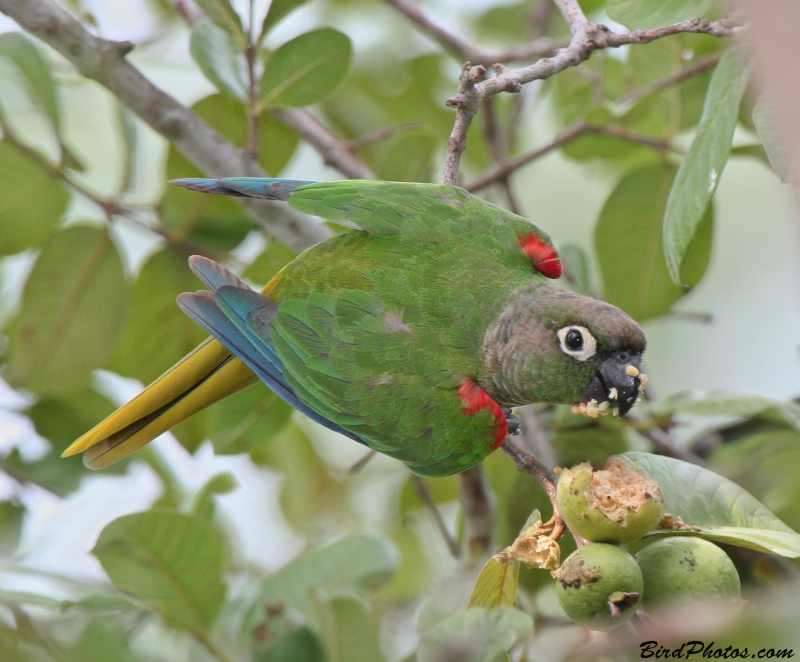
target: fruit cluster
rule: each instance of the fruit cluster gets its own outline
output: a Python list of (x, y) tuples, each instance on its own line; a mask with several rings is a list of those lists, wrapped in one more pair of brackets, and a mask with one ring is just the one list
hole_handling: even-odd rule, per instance
[(618, 458), (612, 458), (598, 471), (586, 463), (561, 472), (557, 488), (557, 501), (563, 518), (573, 532), (591, 542), (571, 554), (554, 574), (559, 601), (566, 614), (574, 621), (592, 630), (611, 630), (627, 622), (640, 607), (653, 617), (663, 606), (696, 599), (718, 599), (729, 602), (737, 601), (740, 594), (740, 580), (733, 563), (724, 551), (712, 543), (697, 537), (673, 536), (661, 538), (641, 549), (634, 557), (618, 546), (636, 542), (661, 522), (663, 497), (658, 485)]

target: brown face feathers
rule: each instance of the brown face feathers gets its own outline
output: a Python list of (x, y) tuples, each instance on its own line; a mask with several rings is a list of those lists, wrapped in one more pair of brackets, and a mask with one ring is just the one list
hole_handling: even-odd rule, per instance
[[(510, 295), (494, 323), (486, 331), (483, 346), (484, 369), (480, 381), (482, 387), (503, 406), (514, 406), (530, 402), (577, 404), (581, 402), (580, 393), (608, 361), (627, 356), (637, 365), (646, 344), (644, 333), (639, 325), (621, 310), (607, 303), (554, 287), (536, 283), (522, 287)], [(573, 327), (586, 337), (573, 351), (568, 345), (574, 338), (567, 333)]]

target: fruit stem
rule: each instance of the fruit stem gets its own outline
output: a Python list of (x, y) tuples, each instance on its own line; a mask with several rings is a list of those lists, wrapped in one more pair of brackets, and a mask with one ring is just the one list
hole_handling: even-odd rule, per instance
[[(532, 455), (521, 449), (506, 438), (502, 446), (504, 451), (515, 463), (519, 471), (532, 475), (539, 481), (553, 507), (553, 530), (549, 537), (556, 541), (568, 527), (560, 514), (556, 499), (556, 485), (549, 470)], [(575, 540), (578, 547), (584, 546), (588, 541), (575, 533), (570, 528), (570, 532)]]

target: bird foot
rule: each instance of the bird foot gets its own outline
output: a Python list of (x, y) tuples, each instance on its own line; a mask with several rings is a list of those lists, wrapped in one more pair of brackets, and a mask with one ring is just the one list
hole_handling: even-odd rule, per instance
[(521, 428), (520, 419), (515, 415), (513, 413), (511, 408), (502, 408), (502, 411), (505, 416), (508, 430), (508, 434), (512, 436), (518, 436), (521, 432)]

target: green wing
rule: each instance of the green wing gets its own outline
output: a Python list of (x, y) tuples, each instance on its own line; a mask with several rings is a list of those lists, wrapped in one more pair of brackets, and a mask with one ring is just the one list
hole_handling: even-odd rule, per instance
[(463, 349), (452, 345), (459, 335), (445, 334), (435, 343), (403, 318), (402, 312), (385, 307), (375, 296), (363, 291), (342, 289), (334, 295), (316, 292), (305, 299), (292, 299), (282, 302), (272, 323), (272, 340), (283, 365), (285, 378), (299, 398), (327, 417), (363, 438), (374, 449), (403, 461), (416, 473), (431, 475), (447, 475), (465, 470), (485, 457), (496, 443), (497, 422), (488, 408), (468, 415), (458, 392), (459, 383), (467, 376), (451, 371), (446, 358)]
[(534, 233), (545, 246), (553, 247), (550, 237), (529, 221), (472, 195), (460, 187), (429, 184), (401, 183), (350, 180), (345, 181), (321, 182), (298, 187), (290, 195), (289, 204), (297, 210), (340, 223), (352, 223), (365, 232), (376, 235), (401, 235), (415, 241), (428, 243), (459, 242), (488, 251), (495, 258), (505, 258), (509, 253), (518, 256), (522, 255), (519, 238)]
[(549, 246), (549, 238), (527, 221), (468, 194), (461, 188), (434, 185), (347, 181), (304, 185), (293, 190), (288, 201), (296, 209), (335, 221), (353, 223), (362, 230), (346, 232), (312, 248), (280, 272), (264, 293), (281, 304), (272, 325), (272, 338), (285, 369), (286, 378), (300, 399), (366, 440), (373, 448), (402, 460), (419, 474), (444, 475), (464, 470), (486, 456), (497, 443), (498, 417), (487, 408), (468, 415), (458, 392), (461, 381), (481, 374), (483, 334), (512, 290), (536, 280), (545, 283), (521, 249), (519, 237), (534, 234)]

